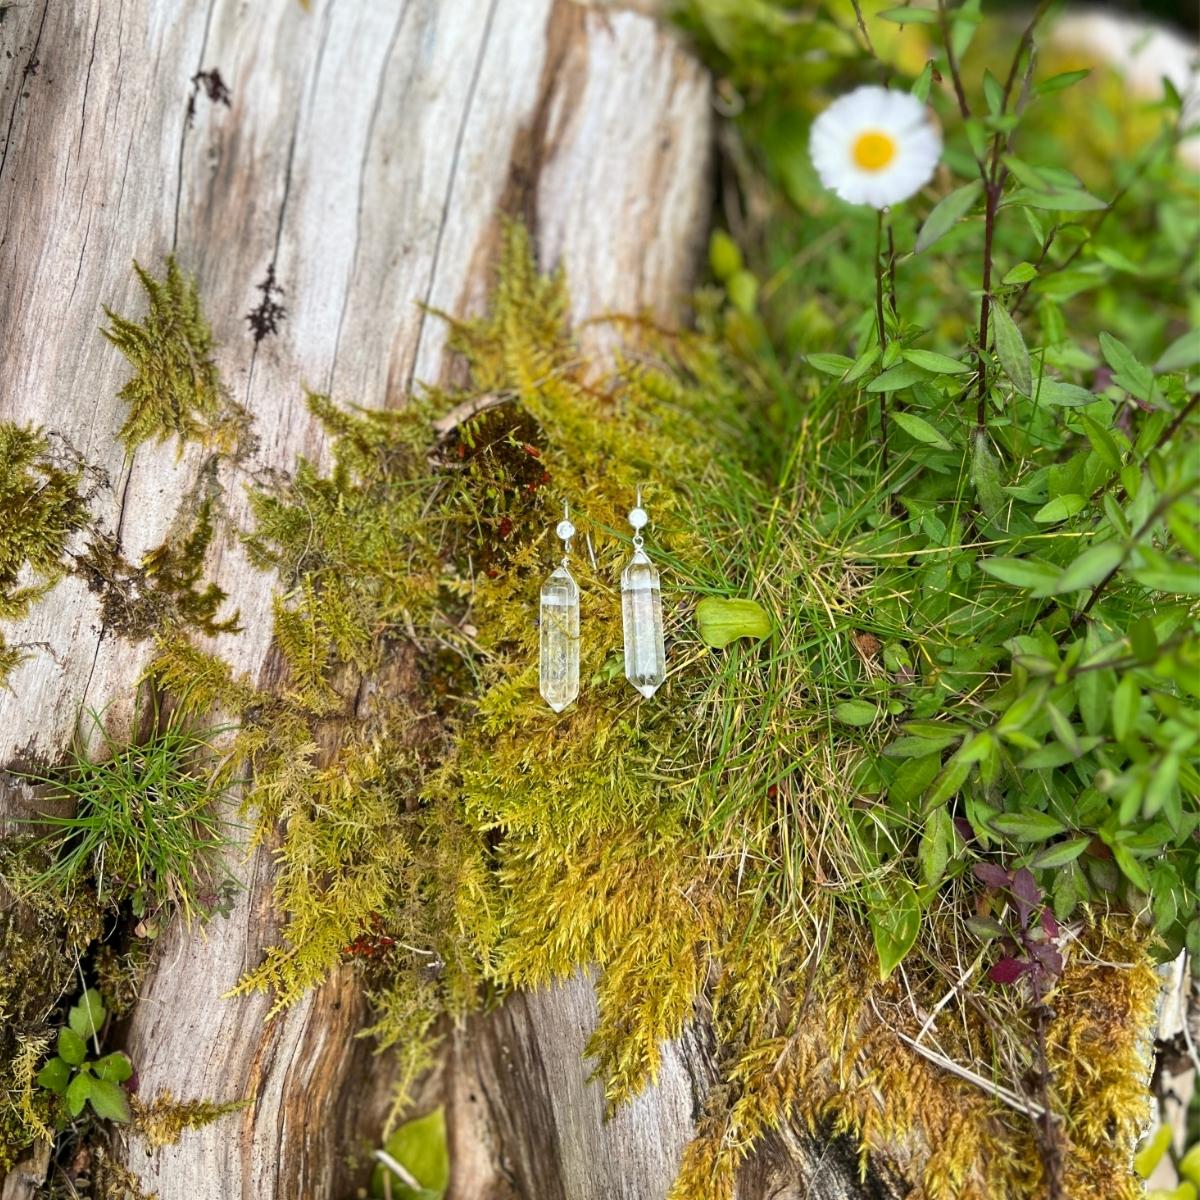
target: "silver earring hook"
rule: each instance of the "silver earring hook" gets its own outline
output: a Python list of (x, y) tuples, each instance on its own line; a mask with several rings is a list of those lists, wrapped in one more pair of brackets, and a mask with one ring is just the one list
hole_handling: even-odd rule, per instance
[(628, 520), (634, 531), (632, 542), (635, 549), (640, 549), (644, 543), (641, 531), (649, 522), (648, 515), (642, 506), (642, 485), (638, 484), (636, 490), (636, 506), (628, 513)]
[(571, 541), (576, 531), (575, 527), (569, 517), (569, 503), (564, 498), (563, 507), (563, 518), (556, 527), (556, 534), (563, 543), (564, 552), (563, 557), (563, 565), (566, 566), (571, 550)]

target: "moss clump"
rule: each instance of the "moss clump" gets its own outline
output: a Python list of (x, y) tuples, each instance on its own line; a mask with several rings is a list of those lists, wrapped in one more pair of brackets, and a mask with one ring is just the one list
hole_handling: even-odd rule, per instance
[(178, 1143), (185, 1131), (202, 1128), (230, 1114), (245, 1109), (250, 1101), (215, 1102), (206, 1100), (179, 1101), (168, 1091), (164, 1091), (148, 1102), (136, 1096), (132, 1097), (133, 1129), (143, 1137), (149, 1147), (155, 1149)]
[(114, 537), (96, 533), (76, 563), (76, 571), (101, 598), (101, 614), (105, 629), (132, 640), (142, 640), (173, 626), (189, 627), (209, 635), (239, 631), (239, 613), (220, 618), (219, 611), (228, 596), (216, 583), (202, 581), (205, 555), (214, 535), (212, 500), (203, 500), (188, 533), (178, 538), (169, 538), (146, 554), (137, 566), (124, 558)]
[(111, 325), (102, 333), (128, 359), (134, 373), (118, 393), (129, 409), (118, 435), (130, 454), (144, 441), (177, 438), (181, 447), (189, 440), (200, 440), (232, 450), (244, 428), (247, 416), (225, 394), (213, 357), (214, 344), (210, 327), (203, 314), (195, 281), (184, 274), (172, 256), (167, 258), (164, 277), (157, 279), (135, 261), (134, 270), (147, 296), (147, 312), (139, 321), (124, 317), (105, 307)]
[[(84, 469), (74, 456), (52, 454), (49, 439), (37, 428), (0, 421), (0, 620), (21, 620), (41, 597), (63, 577), (67, 570), (65, 558), (69, 538), (88, 523), (86, 501), (79, 491)], [(8, 647), (0, 635), (0, 683), (27, 656), (20, 647)]]
[[(738, 462), (739, 430), (731, 413), (739, 380), (705, 337), (670, 336), (629, 323), (629, 356), (608, 373), (586, 359), (567, 324), (564, 281), (538, 276), (522, 231), (512, 230), (490, 310), (477, 321), (452, 323), (452, 343), (469, 365), (469, 381), (401, 414), (348, 411), (310, 401), (335, 438), (331, 473), (303, 461), (285, 485), (255, 497), (251, 554), (283, 578), (274, 631), (285, 669), (277, 689), (257, 691), (178, 637), (164, 641), (155, 674), (190, 706), (238, 712), (260, 835), (281, 823), (277, 901), (288, 916), (282, 942), (241, 983), (289, 1004), (340, 964), (353, 963), (377, 1007), (370, 1034), (404, 1052), (397, 1103), (430, 1056), (429, 1031), (440, 1012), (463, 1013), (484, 991), (539, 984), (596, 965), (601, 1017), (589, 1045), (611, 1105), (626, 1101), (656, 1075), (662, 1041), (680, 1033), (700, 1003), (711, 1013), (721, 1077), (673, 1193), (675, 1200), (732, 1196), (738, 1166), (763, 1137), (784, 1123), (854, 1138), (865, 1170), (901, 1174), (929, 1197), (1018, 1197), (1037, 1158), (1028, 1123), (982, 1089), (948, 1076), (904, 1041), (921, 1033), (921, 1013), (939, 1010), (938, 1045), (947, 1057), (1009, 1082), (1028, 1072), (1026, 1014), (1010, 995), (985, 985), (963, 1000), (944, 947), (957, 946), (977, 891), (960, 873), (938, 891), (901, 977), (880, 981), (866, 899), (903, 870), (855, 777), (865, 751), (829, 732), (832, 697), (864, 668), (849, 634), (869, 627), (850, 550), (805, 522), (812, 480), (791, 472), (770, 488)], [(664, 572), (671, 677), (654, 704), (640, 703), (621, 678), (619, 572), (628, 551), (623, 519), (640, 482), (654, 520), (649, 546)], [(584, 602), (583, 695), (563, 716), (552, 715), (536, 694), (537, 589), (558, 553), (550, 533), (566, 498), (586, 536), (573, 562)], [(705, 648), (688, 619), (695, 595), (753, 596), (770, 612), (775, 633), (760, 647)], [(1090, 1127), (1096, 1095), (1062, 1087), (1054, 1100), (1071, 1127)], [(1104, 1103), (1119, 1128), (1134, 1126), (1133, 1095), (1111, 1088)], [(1130, 1005), (1125, 1033), (1131, 1038), (1146, 1014)], [(1135, 1080), (1138, 1065), (1122, 1050), (1122, 1080)]]
[(101, 915), (93, 895), (86, 886), (76, 889), (69, 898), (40, 892), (18, 901), (12, 893), (46, 866), (43, 854), (27, 845), (18, 848), (10, 844), (0, 848), (0, 1008), (0, 1172), (10, 1169), (36, 1140), (52, 1141), (53, 1095), (35, 1086), (34, 1078), (45, 1059), (56, 1029), (46, 1018), (60, 999), (77, 986), (75, 973), (80, 954), (100, 935)]

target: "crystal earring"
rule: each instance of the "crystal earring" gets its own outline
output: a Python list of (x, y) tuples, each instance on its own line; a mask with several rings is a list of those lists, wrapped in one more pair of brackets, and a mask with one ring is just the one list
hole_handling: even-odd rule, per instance
[(539, 662), (539, 691), (546, 702), (556, 713), (560, 712), (575, 700), (579, 692), (580, 626), (579, 590), (568, 566), (572, 538), (576, 530), (569, 518), (568, 504), (564, 501), (564, 516), (556, 528), (556, 536), (563, 541), (563, 557), (560, 565), (546, 578), (540, 593)]
[(649, 518), (642, 506), (640, 485), (635, 508), (627, 516), (634, 531), (633, 542), (634, 552), (621, 577), (625, 674), (630, 683), (647, 698), (651, 698), (665, 679), (665, 656), (659, 572), (643, 549), (644, 540), (640, 531), (647, 525)]

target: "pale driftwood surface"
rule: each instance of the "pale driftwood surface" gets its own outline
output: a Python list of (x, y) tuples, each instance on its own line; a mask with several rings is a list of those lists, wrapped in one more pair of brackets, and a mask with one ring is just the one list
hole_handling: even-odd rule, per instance
[[(197, 277), (227, 386), (252, 414), (260, 444), (250, 460), (205, 484), (220, 501), (226, 527), (206, 566), (241, 611), (245, 632), (216, 639), (213, 649), (257, 679), (268, 669), (272, 580), (250, 569), (233, 531), (245, 522), (244, 484), (256, 473), (326, 452), (304, 404), (305, 386), (366, 406), (400, 405), (415, 386), (447, 372), (444, 326), (421, 306), (469, 312), (485, 297), (502, 211), (531, 224), (544, 264), (566, 264), (578, 317), (649, 307), (670, 318), (685, 294), (706, 223), (710, 108), (708, 77), (660, 27), (634, 12), (588, 10), (566, 0), (316, 0), (308, 12), (296, 1), (30, 0), (0, 8), (0, 417), (45, 425), (105, 474), (92, 508), (132, 562), (163, 540), (205, 467), (204, 451), (146, 444), (127, 461), (116, 440), (126, 366), (99, 334), (103, 305), (134, 314), (143, 304), (129, 261), (157, 267), (170, 251)], [(269, 849), (236, 866), (246, 886), (232, 915), (198, 936), (175, 929), (163, 938), (126, 1037), (146, 1097), (168, 1088), (178, 1099), (256, 1097), (249, 1108), (154, 1154), (132, 1137), (123, 1153), (148, 1190), (165, 1200), (346, 1196), (357, 1173), (346, 1157), (377, 1138), (389, 1066), (353, 1035), (365, 1015), (349, 969), (272, 1023), (263, 997), (221, 998), (276, 937)], [(667, 1050), (661, 1082), (608, 1126), (581, 1050), (596, 1013), (590, 983), (580, 975), (561, 988), (514, 1001), (449, 1036), (445, 1061), (425, 1090), (449, 1101), (456, 1196), (652, 1200), (664, 1195), (712, 1072), (702, 1026)], [(151, 646), (114, 638), (102, 626), (95, 597), (71, 577), (7, 636), (34, 651), (0, 695), (0, 765), (55, 761), (85, 707), (106, 709), (108, 726), (120, 733)], [(744, 1196), (844, 1195), (846, 1167), (830, 1157), (810, 1188), (803, 1146), (750, 1169)], [(289, 313), (278, 334), (255, 346), (244, 320), (272, 263)], [(196, 93), (193, 120), (186, 116), (195, 73), (217, 69), (232, 92), (228, 107)], [(0, 794), (0, 817), (24, 805), (12, 778)], [(4, 1196), (25, 1193), (14, 1172)]]

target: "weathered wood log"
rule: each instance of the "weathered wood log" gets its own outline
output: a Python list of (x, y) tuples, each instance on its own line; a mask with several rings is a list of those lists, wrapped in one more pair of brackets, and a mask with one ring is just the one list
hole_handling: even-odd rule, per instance
[[(545, 264), (566, 265), (578, 317), (648, 308), (670, 318), (686, 293), (706, 219), (710, 116), (707, 76), (669, 34), (643, 15), (549, 0), (298, 0), (91, 3), (42, 2), (0, 6), (0, 347), (0, 416), (46, 426), (104, 475), (92, 512), (132, 562), (165, 538), (183, 499), (203, 484), (220, 497), (225, 526), (205, 565), (241, 613), (244, 631), (214, 639), (215, 652), (257, 680), (270, 670), (270, 581), (250, 567), (233, 531), (245, 523), (247, 479), (325, 453), (322, 434), (302, 403), (306, 386), (364, 406), (400, 406), (419, 384), (446, 378), (445, 326), (426, 310), (472, 311), (487, 289), (502, 213), (526, 220)], [(346, 1196), (363, 1173), (361, 1153), (378, 1135), (389, 1082), (388, 1061), (356, 1037), (365, 1007), (348, 968), (272, 1022), (266, 996), (222, 998), (276, 937), (269, 847), (235, 869), (246, 885), (231, 915), (200, 933), (173, 926), (162, 939), (125, 1037), (145, 1094), (223, 1100), (253, 1096), (250, 1106), (153, 1153), (131, 1138), (124, 1157), (146, 1189), (166, 1200)], [(579, 975), (560, 988), (522, 997), (450, 1034), (445, 1061), (425, 1089), (448, 1099), (456, 1197), (654, 1198), (664, 1196), (713, 1072), (702, 1021), (668, 1050), (660, 1082), (608, 1125), (581, 1050), (596, 1013), (589, 981)], [(198, 279), (224, 382), (252, 416), (259, 444), (247, 460), (215, 469), (201, 447), (146, 443), (127, 458), (117, 438), (126, 365), (100, 335), (104, 304), (125, 313), (141, 305), (130, 259), (156, 267), (170, 252)], [(32, 651), (0, 696), (0, 764), (56, 761), (85, 708), (101, 710), (114, 733), (130, 726), (136, 684), (152, 646), (109, 630), (83, 579), (67, 577), (8, 638)], [(855, 1166), (794, 1139), (749, 1164), (743, 1195), (851, 1195)], [(256, 341), (245, 318), (269, 287), (287, 311), (276, 332)], [(23, 807), (22, 789), (11, 782), (0, 794), (0, 817)], [(27, 1194), (28, 1176), (13, 1172), (4, 1197)]]

